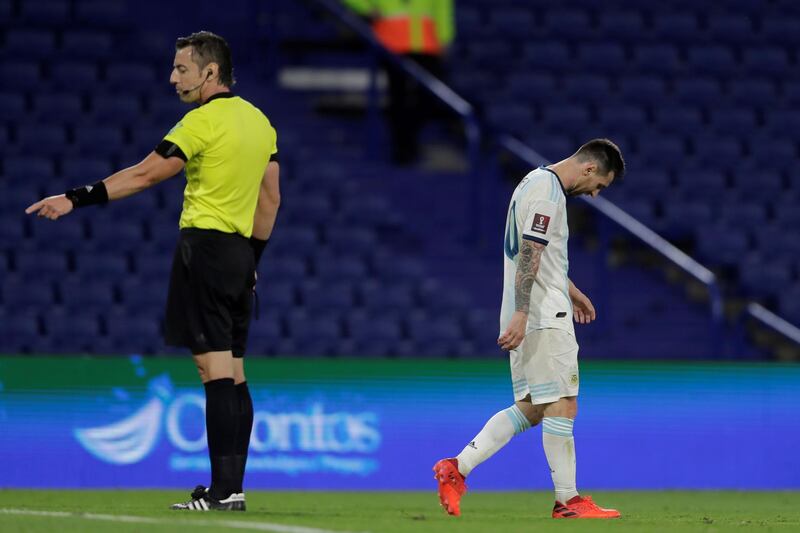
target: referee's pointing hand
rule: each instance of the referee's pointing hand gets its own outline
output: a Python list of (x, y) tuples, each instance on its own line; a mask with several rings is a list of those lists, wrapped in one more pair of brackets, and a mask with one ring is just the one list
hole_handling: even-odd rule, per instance
[(26, 215), (35, 213), (40, 217), (44, 217), (51, 220), (55, 220), (70, 213), (74, 207), (73, 202), (63, 194), (52, 196), (39, 201), (28, 207), (25, 211)]

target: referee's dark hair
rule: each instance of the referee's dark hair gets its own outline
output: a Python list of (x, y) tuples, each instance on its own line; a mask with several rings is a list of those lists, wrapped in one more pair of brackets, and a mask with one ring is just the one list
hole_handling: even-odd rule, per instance
[(210, 63), (214, 62), (218, 64), (219, 68), (219, 83), (224, 86), (229, 87), (235, 85), (230, 47), (224, 38), (209, 31), (199, 31), (185, 37), (179, 37), (176, 42), (176, 49), (180, 50), (189, 46), (193, 48), (194, 53), (192, 55), (193, 61), (202, 69)]
[(619, 148), (615, 143), (608, 139), (602, 138), (598, 138), (587, 142), (580, 147), (575, 154), (576, 157), (582, 160), (590, 159), (596, 161), (598, 165), (598, 172), (602, 175), (607, 175), (610, 171), (614, 171), (614, 180), (618, 181), (623, 178), (625, 171), (625, 163)]

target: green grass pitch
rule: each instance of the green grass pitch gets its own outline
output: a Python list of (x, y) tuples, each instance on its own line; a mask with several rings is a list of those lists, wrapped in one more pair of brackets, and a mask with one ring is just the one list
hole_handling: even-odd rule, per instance
[(223, 531), (271, 531), (287, 533), (368, 532), (376, 533), (417, 532), (499, 533), (565, 531), (679, 532), (688, 531), (724, 532), (731, 531), (800, 531), (800, 507), (797, 492), (645, 491), (627, 492), (600, 491), (593, 494), (599, 505), (618, 508), (624, 515), (620, 520), (554, 520), (549, 517), (553, 496), (548, 492), (469, 492), (462, 502), (462, 518), (449, 517), (440, 509), (434, 492), (278, 492), (252, 491), (247, 494), (248, 511), (244, 513), (183, 513), (166, 510), (169, 503), (186, 499), (187, 492), (151, 490), (130, 491), (126, 490), (86, 491), (62, 490), (0, 490), (0, 532), (64, 532), (111, 531), (115, 533), (138, 532)]

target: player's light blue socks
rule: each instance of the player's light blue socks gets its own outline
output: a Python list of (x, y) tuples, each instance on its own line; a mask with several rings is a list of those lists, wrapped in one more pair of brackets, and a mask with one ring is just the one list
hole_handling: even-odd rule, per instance
[(563, 417), (544, 417), (542, 425), (543, 446), (550, 468), (555, 490), (555, 500), (564, 503), (578, 494), (576, 487), (576, 459), (573, 434), (573, 428), (574, 420)]
[(461, 474), (466, 477), (474, 468), (487, 459), (508, 443), (513, 436), (523, 432), (531, 427), (530, 423), (522, 412), (517, 406), (515, 405), (495, 414), (485, 425), (478, 435), (463, 450), (457, 457), (458, 461), (458, 468)]

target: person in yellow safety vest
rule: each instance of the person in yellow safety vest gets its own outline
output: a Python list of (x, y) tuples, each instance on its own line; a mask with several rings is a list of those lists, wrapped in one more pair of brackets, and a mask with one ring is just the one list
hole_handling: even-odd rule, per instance
[(348, 6), (361, 15), (370, 18), (375, 35), (384, 46), (393, 52), (400, 54), (423, 54), (440, 55), (454, 38), (453, 0), (344, 0)]
[[(369, 20), (376, 37), (388, 50), (412, 59), (440, 80), (444, 74), (442, 58), (454, 38), (455, 30), (453, 0), (342, 0), (344, 4), (363, 17)], [(419, 150), (417, 140), (423, 119), (431, 114), (433, 108), (430, 95), (424, 94), (418, 84), (392, 65), (386, 64), (389, 87), (389, 114), (392, 142), (393, 160), (399, 164), (409, 164), (417, 159)]]

